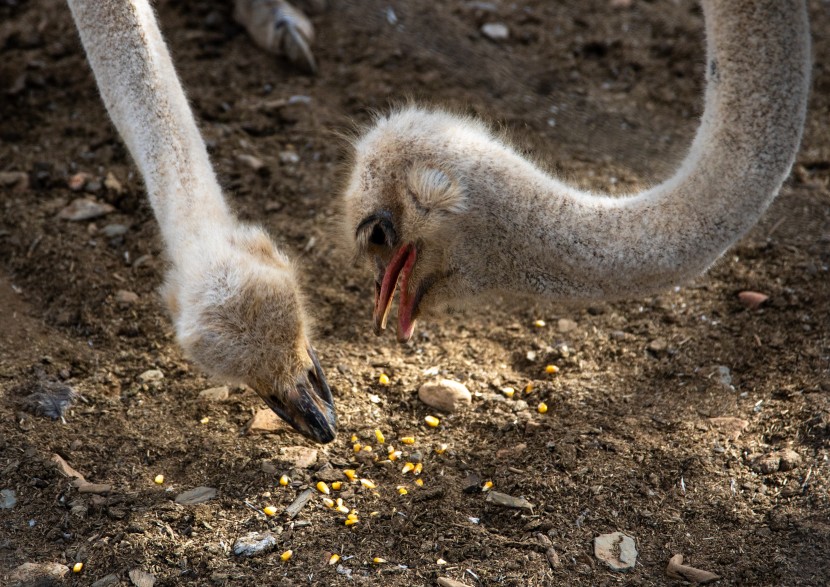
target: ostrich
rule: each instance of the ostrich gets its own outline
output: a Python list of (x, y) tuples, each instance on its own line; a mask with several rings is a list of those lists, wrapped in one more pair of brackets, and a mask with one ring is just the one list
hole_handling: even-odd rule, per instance
[(308, 334), (309, 323), (297, 279), (297, 269), (260, 228), (240, 223), (229, 209), (214, 174), (205, 147), (147, 0), (68, 0), (74, 18), (105, 105), (143, 177), (155, 215), (158, 219), (170, 265), (163, 292), (174, 322), (178, 341), (189, 357), (207, 371), (222, 378), (247, 383), (277, 413), (301, 433), (321, 443), (334, 439), (336, 424), (332, 395)]
[(353, 163), (344, 192), (345, 222), (358, 256), (374, 265), (377, 273), (373, 319), (376, 334), (384, 330), (396, 285), (400, 290), (396, 337), (403, 342), (411, 337), (418, 317), (492, 293), (535, 295), (562, 301), (615, 299), (646, 294), (684, 282), (700, 274), (754, 225), (778, 192), (793, 163), (805, 120), (810, 72), (810, 41), (804, 0), (703, 0), (707, 54), (705, 108), (689, 153), (672, 178), (646, 191), (618, 198), (578, 190), (545, 173), (476, 120), (410, 105), (380, 118), (353, 143)]

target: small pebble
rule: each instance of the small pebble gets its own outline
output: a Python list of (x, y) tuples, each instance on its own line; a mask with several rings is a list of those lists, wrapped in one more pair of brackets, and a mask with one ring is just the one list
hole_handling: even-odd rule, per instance
[(269, 532), (262, 533), (256, 532), (251, 532), (239, 538), (234, 544), (233, 551), (237, 556), (253, 556), (259, 554), (276, 546), (277, 541), (273, 534)]
[(494, 41), (503, 41), (509, 39), (509, 29), (504, 23), (486, 23), (481, 28), (481, 32), (488, 38)]
[(203, 390), (199, 392), (198, 397), (200, 400), (213, 401), (224, 401), (228, 399), (229, 395), (229, 390), (227, 386), (220, 386)]
[(115, 295), (115, 300), (119, 305), (126, 306), (133, 305), (139, 301), (139, 296), (135, 293), (131, 291), (125, 290), (118, 290)]
[(561, 333), (568, 333), (576, 329), (578, 326), (576, 322), (572, 320), (566, 318), (558, 319), (557, 326), (557, 330)]
[(419, 399), (429, 406), (442, 411), (449, 412), (454, 412), (465, 406), (470, 405), (472, 396), (470, 392), (466, 386), (459, 382), (447, 379), (443, 379), (437, 382), (424, 383), (419, 389), (418, 394)]
[(217, 495), (217, 489), (211, 487), (201, 486), (183, 492), (177, 495), (175, 499), (175, 502), (182, 505), (194, 505), (204, 503), (214, 499)]
[(138, 376), (138, 380), (142, 383), (151, 383), (160, 381), (164, 379), (164, 375), (162, 371), (157, 369), (152, 369), (146, 371), (142, 373)]
[(754, 291), (743, 291), (738, 293), (739, 302), (751, 310), (757, 309), (769, 299), (769, 296), (763, 293)]
[(96, 218), (112, 213), (116, 208), (106, 203), (101, 203), (93, 199), (87, 198), (80, 198), (73, 201), (58, 213), (58, 217), (65, 220), (76, 221), (90, 220)]
[(633, 570), (635, 566), (638, 552), (633, 538), (620, 532), (616, 532), (597, 536), (594, 540), (594, 553), (596, 558), (606, 563), (611, 570), (621, 572)]

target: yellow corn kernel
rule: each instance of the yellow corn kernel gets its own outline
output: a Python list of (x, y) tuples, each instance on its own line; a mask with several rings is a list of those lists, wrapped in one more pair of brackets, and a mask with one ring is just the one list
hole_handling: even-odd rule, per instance
[(374, 448), (370, 445), (365, 445), (362, 447), (362, 451), (369, 452), (371, 452), (373, 449)]
[(402, 452), (400, 451), (393, 451), (388, 454), (388, 459), (393, 462), (397, 460), (402, 456)]
[(385, 438), (381, 430), (376, 428), (375, 432), (375, 436), (377, 440), (381, 445), (385, 442)]
[(335, 501), (329, 498), (322, 498), (322, 502), (329, 508), (333, 508), (335, 505)]
[(384, 373), (381, 373), (378, 379), (379, 384), (382, 385), (386, 386), (390, 384), (390, 380), (388, 376)]
[(83, 562), (78, 562), (73, 565), (73, 569), (72, 569), (74, 573), (79, 573), (82, 571), (84, 564)]
[(352, 519), (358, 519), (358, 517), (357, 510), (353, 509), (348, 513), (347, 518)]
[(281, 554), (280, 557), (282, 561), (288, 561), (293, 555), (293, 551), (291, 550), (287, 550)]
[(325, 482), (321, 481), (319, 481), (316, 485), (317, 490), (325, 495), (329, 495), (330, 494), (330, 490), (328, 486)]
[(291, 481), (290, 477), (286, 475), (282, 475), (279, 480), (279, 484), (282, 486), (287, 486)]
[(436, 564), (440, 566), (442, 565), (446, 565), (447, 563), (447, 561), (441, 558), (439, 558), (438, 560), (437, 558)]
[(277, 508), (273, 506), (267, 506), (263, 508), (263, 512), (268, 516), (274, 516), (277, 512)]
[(447, 450), (449, 445), (445, 444), (440, 444), (439, 446), (435, 448), (435, 452), (440, 455), (444, 454)]
[(350, 510), (347, 506), (343, 505), (340, 505), (336, 507), (337, 511), (344, 514), (348, 514)]
[(545, 367), (545, 372), (549, 374), (554, 374), (559, 372), (559, 368), (554, 365), (550, 364)]
[(361, 448), (362, 450), (362, 445), (359, 443), (355, 443), (353, 446), (353, 450), (355, 453), (360, 452)]
[(338, 491), (340, 490), (342, 486), (342, 482), (338, 481), (331, 483), (331, 488), (334, 490)]
[(156, 475), (154, 479), (154, 483), (160, 485), (164, 483), (164, 475), (158, 474), (160, 475)]
[(529, 383), (525, 386), (524, 391), (525, 394), (529, 394), (534, 391), (534, 387), (533, 383)]
[(404, 486), (397, 486), (397, 492), (401, 495), (407, 495), (408, 491), (407, 490)]
[(376, 484), (372, 481), (368, 479), (362, 478), (361, 477), (360, 482), (362, 486), (367, 488), (372, 489), (376, 488)]
[(356, 518), (347, 518), (345, 521), (345, 525), (348, 526), (350, 526), (358, 523), (360, 521)]
[(411, 471), (415, 468), (414, 464), (410, 462), (406, 462), (402, 469), (402, 473), (405, 474)]
[(356, 471), (351, 469), (345, 469), (347, 470), (343, 470), (344, 475), (350, 480), (353, 481), (356, 479), (357, 475), (356, 476)]
[(402, 443), (408, 445), (412, 445), (416, 443), (415, 437), (411, 436), (405, 436), (400, 439)]
[(355, 443), (356, 442), (358, 441), (358, 436), (355, 434), (354, 433), (351, 437), (351, 442)]
[(533, 324), (535, 327), (540, 328), (544, 327), (546, 324), (544, 320), (538, 319), (534, 321)]
[(420, 487), (423, 487), (424, 483), (423, 479), (419, 478), (415, 480), (415, 484)]
[(333, 553), (330, 557), (328, 561), (328, 565), (333, 565), (337, 564), (340, 560), (341, 558), (339, 554)]
[(423, 469), (423, 464), (419, 462), (415, 466), (413, 470), (414, 475), (420, 475)]
[(380, 515), (380, 512), (376, 511), (371, 511), (369, 515), (372, 517), (376, 517)]
[(425, 419), (426, 424), (431, 427), (438, 427), (440, 423), (439, 419), (433, 416), (426, 416)]
[(493, 481), (487, 480), (489, 481), (486, 481), (481, 490), (482, 492), (486, 492), (490, 490), (494, 485)]
[(380, 557), (374, 557), (373, 559), (373, 563), (376, 564), (383, 564), (387, 562), (387, 560)]
[(200, 421), (201, 424), (208, 424), (210, 420), (210, 418), (208, 417), (203, 417)]
[(537, 411), (541, 414), (543, 414), (547, 412), (548, 408), (547, 404), (543, 402), (540, 402), (537, 408)]
[(514, 397), (515, 393), (515, 389), (512, 387), (506, 387), (501, 390), (504, 395), (508, 398), (512, 399)]

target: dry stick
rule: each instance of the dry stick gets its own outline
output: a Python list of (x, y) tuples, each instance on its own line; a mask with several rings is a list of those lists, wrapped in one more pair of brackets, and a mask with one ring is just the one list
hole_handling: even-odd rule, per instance
[(682, 580), (698, 584), (707, 584), (721, 579), (721, 577), (713, 573), (688, 566), (683, 565), (683, 554), (677, 554), (670, 559), (666, 569), (666, 574), (670, 577), (675, 579)]

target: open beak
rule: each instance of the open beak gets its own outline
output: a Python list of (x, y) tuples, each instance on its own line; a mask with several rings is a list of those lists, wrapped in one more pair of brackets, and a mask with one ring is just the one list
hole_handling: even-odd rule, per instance
[(307, 351), (312, 363), (312, 368), (299, 376), (293, 386), (275, 389), (266, 393), (260, 392), (261, 397), (272, 410), (301, 434), (319, 443), (328, 443), (335, 439), (336, 433), (336, 416), (332, 394), (314, 349), (309, 344)]
[(381, 278), (376, 284), (375, 302), (373, 315), (374, 333), (379, 336), (386, 327), (389, 312), (396, 287), (400, 280), (400, 297), (398, 314), (397, 337), (400, 342), (407, 342), (411, 337), (415, 328), (415, 313), (417, 305), (420, 300), (420, 295), (409, 295), (409, 280), (417, 258), (417, 248), (411, 244), (407, 244), (400, 247), (394, 254), (388, 265), (383, 269)]

